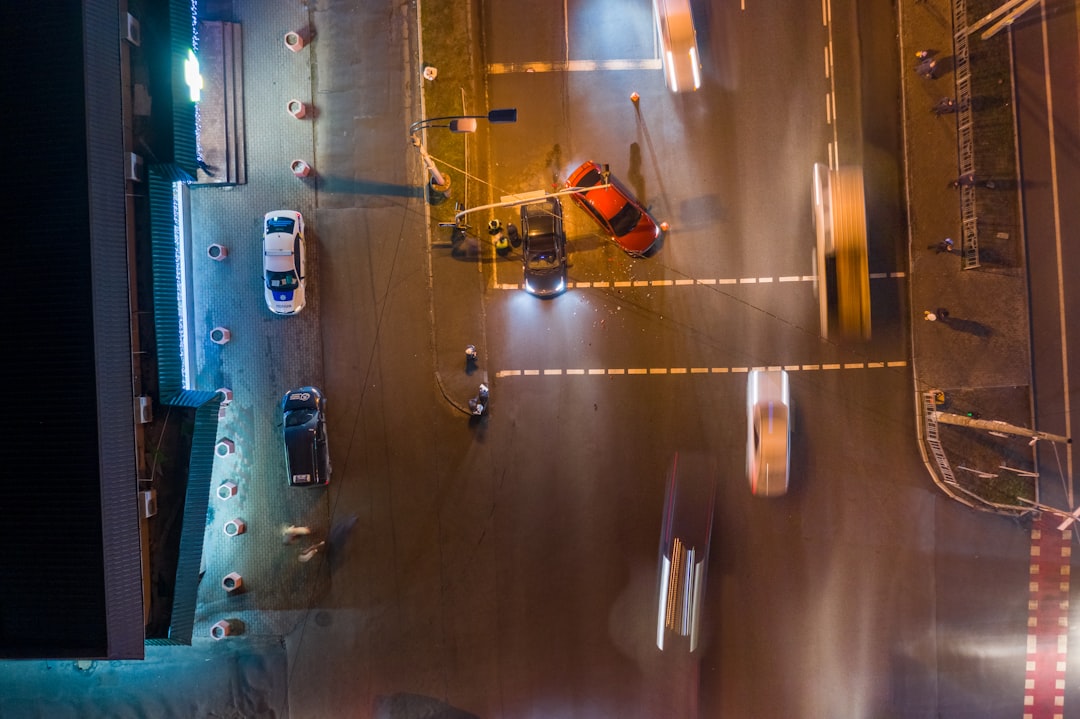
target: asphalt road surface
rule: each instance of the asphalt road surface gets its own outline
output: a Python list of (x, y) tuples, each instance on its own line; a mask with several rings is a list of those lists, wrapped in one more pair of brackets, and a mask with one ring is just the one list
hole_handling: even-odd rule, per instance
[[(937, 494), (917, 451), (905, 311), (905, 261), (895, 19), (890, 7), (747, 1), (695, 7), (705, 84), (694, 96), (672, 96), (663, 85), (648, 1), (616, 6), (610, 2), (483, 3), (478, 30), (488, 73), (486, 98), (468, 98), (475, 107), (517, 106), (520, 122), (491, 133), (484, 199), (550, 187), (586, 158), (604, 162), (673, 228), (653, 258), (629, 259), (572, 203), (565, 203), (574, 284), (563, 296), (543, 302), (509, 286), (521, 282), (518, 258), (463, 263), (428, 241), (422, 172), (405, 135), (420, 113), (415, 15), (410, 7), (389, 2), (315, 9), (319, 56), (312, 87), (319, 114), (314, 155), (322, 183), (310, 233), (317, 242), (318, 286), (334, 480), (329, 490), (332, 533), (331, 586), (285, 639), (288, 667), (282, 671), (280, 649), (236, 638), (253, 656), (204, 664), (223, 697), (253, 716), (410, 718), (691, 717), (1015, 717), (1022, 714), (1029, 546), (1026, 531), (1009, 521), (971, 512)], [(655, 646), (657, 557), (665, 470), (677, 450), (709, 451), (721, 469), (700, 656), (661, 653)], [(810, 187), (812, 163), (862, 163), (867, 172), (873, 338), (868, 344), (820, 340), (813, 283)], [(776, 501), (751, 498), (745, 477), (745, 368), (789, 367), (794, 427), (791, 492)], [(461, 352), (459, 329), (484, 331), (483, 369), (492, 380), (492, 414), (477, 424), (452, 406), (440, 358)], [(181, 716), (190, 681), (168, 696), (167, 672), (155, 663), (144, 701), (127, 704)], [(111, 671), (82, 679), (79, 688), (138, 679)], [(47, 666), (31, 680), (40, 692), (52, 682)]]
[[(1011, 522), (970, 513), (936, 495), (917, 453), (904, 329), (902, 241), (894, 25), (890, 16), (858, 17), (853, 5), (830, 8), (831, 28), (817, 6), (716, 8), (699, 20), (706, 85), (691, 98), (668, 95), (658, 68), (647, 3), (633, 13), (590, 2), (535, 9), (505, 2), (484, 6), (484, 52), (490, 68), (488, 107), (517, 106), (520, 122), (492, 132), (487, 197), (551, 187), (587, 158), (607, 163), (673, 229), (654, 258), (633, 260), (598, 235), (596, 226), (567, 201), (572, 281), (591, 283), (546, 302), (501, 286), (521, 282), (516, 258), (484, 264), (485, 289), (475, 286), (475, 265), (434, 261), (433, 286), (450, 282), (482, 292), (487, 369), (494, 374), (492, 415), (475, 427), (447, 408), (431, 382), (421, 250), (394, 239), (414, 228), (420, 209), (405, 199), (338, 226), (347, 254), (335, 255), (334, 273), (352, 273), (356, 288), (334, 280), (326, 308), (328, 381), (355, 411), (336, 417), (335, 456), (348, 455), (336, 512), (357, 512), (362, 519), (327, 606), (294, 643), (290, 705), (302, 716), (345, 703), (361, 716), (415, 694), (477, 716), (1015, 716), (1021, 708), (1026, 599), (1026, 535)], [(654, 648), (656, 560), (665, 467), (680, 448), (713, 452), (722, 470), (700, 659), (663, 655)], [(833, 152), (869, 167), (873, 287), (874, 338), (868, 345), (820, 341), (811, 276), (810, 167)], [(751, 499), (744, 476), (746, 366), (791, 366), (795, 432), (792, 492), (776, 502)], [(830, 30), (837, 77), (825, 75)], [(634, 89), (643, 96), (637, 111), (628, 99)]]

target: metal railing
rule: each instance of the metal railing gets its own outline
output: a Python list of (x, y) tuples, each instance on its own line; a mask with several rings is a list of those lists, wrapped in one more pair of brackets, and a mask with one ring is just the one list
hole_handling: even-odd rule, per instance
[(936, 391), (932, 390), (923, 392), (923, 404), (926, 442), (930, 446), (943, 480), (947, 484), (956, 486), (958, 485), (948, 460), (943, 451), (938, 433), (938, 423), (936, 419), (937, 407), (935, 397)]
[[(955, 76), (958, 131), (958, 161), (960, 178), (968, 177), (974, 180), (975, 174), (970, 59), (968, 40), (969, 33), (965, 0), (954, 0), (953, 6)], [(961, 240), (962, 269), (972, 269), (980, 266), (978, 239), (978, 229), (975, 187), (973, 182), (960, 184)]]

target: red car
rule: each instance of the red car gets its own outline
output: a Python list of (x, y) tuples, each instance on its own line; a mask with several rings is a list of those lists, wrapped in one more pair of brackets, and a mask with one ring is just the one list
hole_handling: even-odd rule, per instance
[[(627, 189), (598, 164), (592, 161), (587, 161), (571, 174), (566, 183), (566, 188), (595, 188), (571, 194), (572, 199), (595, 219), (627, 253), (636, 256), (645, 254), (661, 235), (661, 227)], [(601, 188), (596, 186), (610, 183), (610, 187)]]

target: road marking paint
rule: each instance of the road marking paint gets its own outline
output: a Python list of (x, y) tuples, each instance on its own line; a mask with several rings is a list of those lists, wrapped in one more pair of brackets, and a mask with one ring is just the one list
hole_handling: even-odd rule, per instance
[[(1027, 650), (1024, 705), (1036, 708), (1037, 712), (1023, 714), (1038, 719), (1063, 716), (1058, 709), (1051, 711), (1051, 707), (1064, 707), (1064, 682), (1068, 644), (1068, 599), (1070, 591), (1070, 553), (1066, 554), (1063, 550), (1071, 547), (1072, 532), (1052, 529), (1058, 520), (1053, 515), (1044, 514), (1037, 519), (1031, 531), (1029, 599)], [(1047, 644), (1056, 639), (1056, 652)]]
[[(809, 282), (816, 282), (817, 277), (813, 275), (788, 275), (775, 277), (711, 278), (695, 278), (605, 281), (568, 281), (567, 287), (583, 289), (591, 288), (660, 287), (683, 287), (697, 285), (710, 286), (725, 285), (760, 284)], [(904, 272), (879, 272), (869, 274), (870, 279), (876, 280), (887, 279), (901, 279), (906, 276)], [(510, 283), (496, 282), (493, 287), (498, 290), (514, 291), (523, 289), (523, 283)]]
[(656, 57), (650, 59), (617, 59), (597, 61), (591, 60), (573, 60), (553, 62), (493, 63), (488, 65), (488, 74), (534, 73), (539, 72), (576, 72), (609, 71), (662, 70), (662, 61)]
[[(906, 366), (907, 362), (889, 362), (872, 361), (864, 363), (822, 364), (765, 365), (722, 367), (672, 367), (598, 368), (569, 368), (517, 369), (500, 370), (495, 373), (496, 378), (505, 378), (527, 376), (559, 376), (652, 375), (746, 374), (752, 370), (765, 370), (774, 371), (783, 369), (790, 372), (824, 370), (881, 369)], [(1069, 573), (1069, 566), (1062, 566), (1061, 575), (1067, 580)], [(1069, 555), (1065, 546), (1062, 555), (1067, 565)], [(1030, 571), (1034, 574), (1038, 573), (1039, 564), (1033, 564)], [(1038, 556), (1037, 552), (1033, 550), (1033, 556)]]

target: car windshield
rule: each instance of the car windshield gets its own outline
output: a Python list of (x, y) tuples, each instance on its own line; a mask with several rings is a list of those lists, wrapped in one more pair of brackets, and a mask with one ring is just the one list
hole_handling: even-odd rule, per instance
[(559, 262), (554, 235), (548, 234), (533, 237), (529, 239), (527, 247), (526, 260), (527, 267), (534, 270), (546, 270), (557, 266)]
[(590, 187), (601, 184), (601, 174), (599, 170), (592, 168), (584, 175), (582, 177), (577, 184), (580, 187)]
[(299, 281), (295, 272), (291, 271), (287, 272), (282, 272), (266, 271), (266, 278), (267, 287), (273, 290), (296, 290), (299, 286)]
[(642, 216), (641, 212), (633, 203), (627, 202), (618, 213), (615, 214), (610, 220), (611, 227), (615, 235), (620, 237), (627, 234), (637, 226)]
[(279, 233), (292, 234), (294, 229), (295, 224), (292, 219), (285, 217), (275, 217), (267, 220), (266, 225), (266, 233)]
[(285, 416), (285, 426), (290, 427), (301, 426), (309, 422), (316, 414), (318, 410), (312, 409), (299, 409), (288, 412)]
[(531, 270), (542, 271), (554, 268), (558, 266), (558, 261), (554, 250), (543, 252), (538, 252), (530, 255), (528, 259), (528, 266)]

